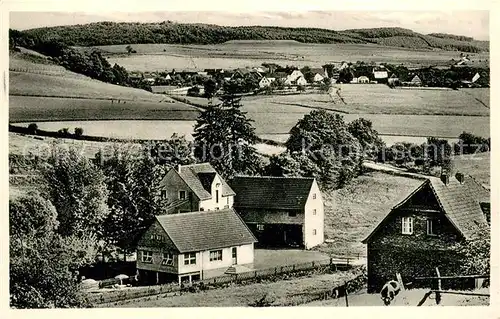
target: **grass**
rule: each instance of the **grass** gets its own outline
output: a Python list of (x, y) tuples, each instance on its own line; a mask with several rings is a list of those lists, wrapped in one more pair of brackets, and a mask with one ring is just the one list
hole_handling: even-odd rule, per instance
[[(195, 108), (183, 103), (156, 102), (137, 100), (121, 102), (101, 99), (62, 98), (52, 97), (10, 96), (9, 117), (9, 122), (21, 122), (66, 121), (71, 120), (75, 121), (82, 120), (125, 120), (130, 119), (163, 120), (194, 120), (199, 116), (199, 111)], [(129, 127), (122, 127), (121, 130), (129, 131)]]
[(491, 186), (490, 175), (491, 175), (490, 168), (490, 152), (484, 152), (486, 153), (471, 154), (458, 156), (454, 157), (454, 165), (456, 169), (475, 178), (479, 182), (487, 186)]
[(318, 251), (332, 254), (353, 256), (357, 254), (366, 255), (366, 247), (361, 242), (371, 231), (389, 212), (391, 208), (408, 196), (423, 181), (376, 172), (372, 172), (357, 178), (349, 185), (342, 189), (323, 194), (325, 205), (325, 238), (332, 241), (317, 248)]
[(121, 303), (115, 307), (181, 307), (244, 307), (260, 299), (267, 294), (267, 299), (273, 303), (271, 304), (277, 306), (287, 304), (290, 298), (299, 294), (317, 292), (333, 288), (350, 279), (356, 276), (351, 271), (333, 273), (308, 277), (296, 278), (274, 282), (264, 281), (261, 283), (210, 290), (198, 293), (164, 297), (165, 296), (158, 296), (136, 299)]
[(279, 249), (275, 250), (269, 249), (255, 249), (254, 264), (254, 269), (263, 269), (295, 264), (309, 263), (313, 261), (320, 261), (325, 260), (329, 258), (329, 256), (323, 253), (316, 251), (307, 251), (295, 249)]
[[(455, 51), (440, 51), (418, 50), (396, 47), (384, 47), (368, 44), (309, 44), (274, 41), (266, 41), (257, 45), (251, 41), (235, 41), (216, 45), (177, 45), (155, 44), (132, 44), (132, 47), (139, 53), (131, 55), (126, 54), (126, 45), (114, 45), (97, 47), (107, 53), (111, 64), (117, 63), (131, 70), (151, 71), (155, 70), (176, 69), (234, 68), (249, 66), (258, 66), (265, 62), (272, 62), (284, 65), (319, 67), (325, 63), (345, 60), (347, 56), (352, 61), (362, 60), (366, 62), (389, 62), (398, 64), (403, 63), (409, 66), (418, 66), (432, 64), (439, 64), (459, 57)], [(488, 52), (478, 54), (472, 54), (473, 60), (490, 58)]]

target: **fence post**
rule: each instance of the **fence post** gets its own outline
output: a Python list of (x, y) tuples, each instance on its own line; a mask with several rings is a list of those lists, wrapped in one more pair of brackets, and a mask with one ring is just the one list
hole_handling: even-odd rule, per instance
[[(437, 290), (440, 291), (442, 290), (441, 281), (442, 280), (438, 278), (441, 277), (440, 274), (438, 267), (436, 267), (436, 271), (438, 279), (437, 280)], [(436, 304), (438, 304), (439, 306), (441, 299), (441, 294), (440, 292), (436, 292), (435, 301), (436, 299)]]
[(333, 263), (333, 259), (334, 258), (330, 257), (330, 265), (334, 264)]
[(255, 269), (254, 273), (254, 277), (257, 278), (257, 271)]
[(312, 262), (312, 268), (316, 267), (315, 266), (315, 262), (313, 260)]
[(348, 296), (347, 282), (346, 281), (344, 286), (345, 290), (345, 297), (346, 307), (349, 307)]

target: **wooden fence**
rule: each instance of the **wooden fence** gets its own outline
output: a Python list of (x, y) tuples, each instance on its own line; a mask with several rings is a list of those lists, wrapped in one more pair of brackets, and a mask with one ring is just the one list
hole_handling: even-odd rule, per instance
[(447, 290), (442, 289), (442, 280), (473, 279), (488, 279), (491, 277), (488, 275), (469, 275), (447, 276), (441, 276), (438, 268), (436, 267), (436, 277), (418, 277), (414, 280), (431, 280), (435, 282), (435, 288), (426, 293), (417, 306), (422, 306), (430, 295), (435, 294), (435, 300), (437, 305), (441, 303), (442, 294), (454, 294), (459, 295), (480, 296), (489, 297), (490, 294), (479, 293), (463, 291)]
[(236, 284), (249, 283), (257, 280), (269, 278), (281, 275), (294, 275), (298, 276), (316, 271), (323, 272), (330, 271), (332, 272), (348, 270), (352, 268), (351, 257), (347, 257), (333, 258), (328, 259), (303, 263), (256, 270), (243, 273), (219, 276), (210, 278), (195, 282), (192, 286), (181, 286), (176, 283), (142, 287), (104, 292), (99, 292), (88, 296), (89, 300), (95, 304), (104, 304), (162, 294), (166, 296), (176, 293), (182, 294), (184, 292), (193, 292), (204, 289), (206, 287), (218, 287), (230, 284)]

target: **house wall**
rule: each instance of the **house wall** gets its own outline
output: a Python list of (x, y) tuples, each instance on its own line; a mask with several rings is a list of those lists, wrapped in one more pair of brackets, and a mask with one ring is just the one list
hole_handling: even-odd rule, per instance
[[(177, 273), (179, 268), (178, 252), (175, 246), (158, 221), (155, 221), (142, 236), (137, 245), (137, 258), (136, 265), (137, 269), (154, 271), (158, 272)], [(161, 264), (163, 258), (163, 254), (168, 252), (173, 254), (173, 265), (169, 266)], [(142, 262), (143, 251), (149, 251), (153, 252), (153, 259), (152, 263), (146, 263)], [(152, 235), (161, 236), (160, 240), (151, 238)]]
[(161, 188), (166, 191), (168, 200), (167, 201), (167, 205), (179, 200), (179, 191), (186, 191), (186, 201), (179, 205), (175, 205), (172, 209), (167, 207), (167, 213), (171, 213), (186, 212), (198, 211), (199, 207), (199, 201), (198, 197), (194, 194), (188, 186), (173, 168), (166, 175), (161, 184)]
[[(202, 278), (209, 278), (215, 275), (219, 275), (226, 269), (232, 265), (232, 247), (227, 247), (225, 248), (221, 248), (222, 252), (222, 261), (210, 261), (210, 250), (200, 252), (196, 252), (196, 264), (186, 265), (184, 263), (184, 254), (179, 254), (177, 257), (179, 261), (178, 273), (181, 274), (196, 272), (202, 272)], [(237, 250), (237, 265), (246, 265), (253, 264), (254, 260), (254, 248), (253, 243), (251, 244), (236, 246)], [(212, 250), (218, 250), (217, 248)]]
[[(305, 249), (309, 249), (320, 244), (324, 242), (324, 206), (322, 196), (316, 181), (315, 180), (308, 195), (308, 199), (305, 206), (305, 220), (303, 232)], [(316, 199), (313, 198), (315, 193), (316, 195)], [(314, 210), (316, 210), (316, 215), (314, 215)], [(316, 234), (314, 236), (314, 230), (316, 230)]]
[[(367, 267), (368, 277), (368, 292), (378, 292), (383, 285), (389, 280), (395, 279), (395, 274), (400, 272), (405, 282), (414, 282), (413, 278), (419, 276), (430, 276), (435, 275), (435, 267), (439, 267), (441, 274), (449, 275), (455, 271), (459, 261), (449, 249), (452, 245), (461, 239), (459, 234), (443, 213), (439, 213), (409, 210), (402, 209), (394, 212), (368, 243), (368, 263)], [(413, 226), (413, 235), (402, 234), (402, 217), (414, 217)], [(427, 218), (435, 218), (437, 235), (427, 235)]]
[[(213, 182), (211, 186), (211, 192), (212, 198), (204, 201), (200, 201), (199, 205), (199, 209), (202, 209), (207, 211), (210, 210), (229, 208), (231, 208), (234, 202), (233, 197), (235, 196), (222, 196), (222, 180), (220, 176), (216, 175)], [(219, 197), (217, 203), (216, 191), (219, 190)]]
[(288, 216), (291, 211), (287, 210), (272, 210), (268, 209), (248, 208), (234, 208), (237, 212), (242, 218), (246, 223), (274, 224), (295, 224), (304, 225), (304, 211), (292, 211), (296, 213), (296, 216)]

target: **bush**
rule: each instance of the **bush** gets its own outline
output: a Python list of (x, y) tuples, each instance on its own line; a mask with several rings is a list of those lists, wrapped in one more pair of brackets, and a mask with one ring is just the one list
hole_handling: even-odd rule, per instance
[(79, 127), (78, 127), (74, 129), (74, 132), (75, 136), (80, 137), (82, 136), (84, 131), (83, 128)]
[(28, 125), (28, 130), (31, 132), (29, 133), (36, 134), (38, 130), (38, 125), (36, 123), (32, 123)]

